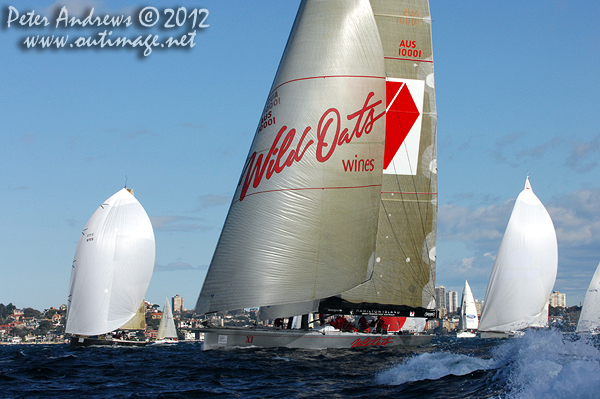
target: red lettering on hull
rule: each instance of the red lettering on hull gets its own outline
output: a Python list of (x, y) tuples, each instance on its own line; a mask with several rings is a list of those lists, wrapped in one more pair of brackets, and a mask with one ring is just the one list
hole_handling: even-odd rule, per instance
[(383, 339), (379, 336), (371, 338), (369, 337), (362, 339), (357, 339), (351, 343), (351, 347), (375, 346), (384, 346), (388, 344), (393, 342), (393, 341), (392, 337), (387, 337)]

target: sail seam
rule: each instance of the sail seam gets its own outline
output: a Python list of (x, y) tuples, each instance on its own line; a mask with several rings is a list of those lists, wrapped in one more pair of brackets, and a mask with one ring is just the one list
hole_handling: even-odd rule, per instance
[(411, 58), (407, 58), (391, 57), (387, 56), (383, 58), (385, 59), (394, 60), (410, 61), (419, 62), (429, 63), (433, 63), (433, 60), (424, 60)]
[(304, 188), (294, 188), (278, 189), (268, 190), (251, 193), (246, 195), (246, 197), (257, 194), (273, 192), (293, 191), (312, 190), (321, 190), (344, 189), (353, 189), (362, 188), (377, 187), (381, 187), (381, 184), (377, 184), (373, 185), (356, 186), (338, 187), (320, 187), (308, 188), (310, 187)]
[(318, 79), (335, 78), (366, 78), (381, 79), (385, 79), (385, 77), (377, 76), (373, 76), (351, 75), (323, 75), (321, 76), (305, 77), (303, 78), (293, 79), (282, 83), (271, 90), (271, 94), (274, 91), (287, 84), (298, 81)]

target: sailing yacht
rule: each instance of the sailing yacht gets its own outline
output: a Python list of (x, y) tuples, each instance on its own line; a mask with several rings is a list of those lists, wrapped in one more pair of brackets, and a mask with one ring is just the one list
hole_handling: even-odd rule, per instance
[(587, 291), (584, 300), (576, 330), (576, 331), (581, 333), (588, 332), (594, 334), (598, 334), (600, 331), (600, 264), (599, 264), (591, 280)]
[(479, 333), (482, 338), (504, 338), (521, 336), (526, 327), (546, 327), (548, 323), (548, 312), (549, 298), (555, 283), (557, 273), (558, 253), (556, 234), (552, 219), (539, 199), (533, 192), (528, 177), (524, 189), (517, 198), (494, 263), (488, 285), (479, 326)]
[(157, 338), (154, 344), (169, 344), (178, 343), (178, 339), (176, 327), (174, 321), (173, 314), (169, 303), (168, 298), (166, 298), (161, 319), (157, 333)]
[(475, 301), (468, 281), (466, 279), (462, 295), (460, 317), (457, 338), (473, 338), (477, 336), (474, 331), (478, 329), (479, 323)]
[(72, 334), (71, 346), (109, 345), (146, 345), (145, 340), (129, 339), (122, 339), (122, 333), (111, 334), (116, 331), (145, 329), (145, 314), (144, 297), (153, 272), (155, 255), (155, 241), (151, 223), (144, 209), (134, 196), (131, 189), (123, 188), (100, 205), (88, 222), (80, 235), (72, 267), (69, 292), (66, 325), (66, 333)]
[(429, 343), (432, 335), (395, 333), (382, 328), (379, 333), (351, 332), (309, 321), (308, 315), (339, 315), (381, 317), (410, 317), (424, 319), (435, 317), (434, 304), (437, 202), (436, 115), (429, 1), (354, 0), (302, 0), (285, 49), (195, 309), (198, 315), (259, 306), (259, 320), (297, 317), (299, 329), (247, 328), (204, 328), (204, 349), (248, 346), (310, 348), (343, 348), (380, 345), (416, 346)]

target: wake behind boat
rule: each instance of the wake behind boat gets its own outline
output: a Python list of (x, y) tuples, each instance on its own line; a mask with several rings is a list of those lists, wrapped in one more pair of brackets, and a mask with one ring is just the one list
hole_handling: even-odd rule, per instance
[[(258, 127), (195, 310), (200, 314), (260, 306), (259, 319), (304, 318), (311, 314), (364, 316), (415, 317), (423, 321), (435, 317), (434, 302), (437, 203), (436, 116), (429, 6), (427, 1), (304, 0), (301, 4)], [(432, 336), (389, 331), (372, 334), (325, 327), (310, 329), (306, 318), (298, 330), (213, 328), (203, 329), (206, 349), (243, 346), (317, 348), (343, 348), (372, 345), (420, 345), (428, 343)]]

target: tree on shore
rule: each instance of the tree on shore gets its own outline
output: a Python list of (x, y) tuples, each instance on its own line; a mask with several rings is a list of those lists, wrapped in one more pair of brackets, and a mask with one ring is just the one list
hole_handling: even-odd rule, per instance
[(11, 303), (7, 305), (0, 303), (0, 319), (3, 323), (4, 322), (8, 316), (13, 314), (13, 312), (16, 308), (16, 306)]

